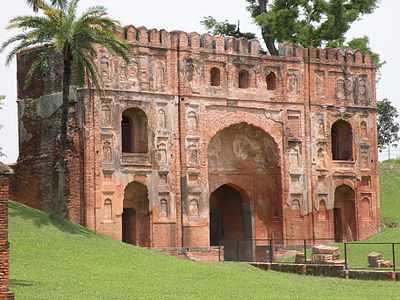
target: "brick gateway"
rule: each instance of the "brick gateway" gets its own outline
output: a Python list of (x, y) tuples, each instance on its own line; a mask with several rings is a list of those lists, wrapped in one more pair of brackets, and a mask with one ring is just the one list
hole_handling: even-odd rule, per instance
[[(75, 90), (71, 99), (69, 135), (73, 141), (67, 155), (68, 165), (69, 216), (71, 220), (119, 240), (141, 246), (157, 248), (195, 248), (208, 249), (227, 240), (288, 239), (330, 238), (337, 241), (365, 239), (378, 231), (379, 219), (379, 192), (377, 170), (375, 68), (369, 56), (361, 53), (334, 49), (306, 49), (282, 45), (279, 56), (269, 56), (262, 52), (258, 41), (197, 34), (178, 31), (150, 30), (128, 26), (120, 33), (131, 45), (131, 62), (126, 64), (99, 48), (97, 61), (105, 91), (96, 91), (89, 86)], [(36, 75), (33, 87), (24, 90), (23, 81), (32, 59), (41, 49), (34, 49), (18, 55), (18, 93), (20, 154), (16, 168), (16, 199), (34, 207), (49, 211), (54, 206), (60, 180), (57, 170), (57, 156), (61, 98), (61, 61), (55, 57), (46, 71)]]

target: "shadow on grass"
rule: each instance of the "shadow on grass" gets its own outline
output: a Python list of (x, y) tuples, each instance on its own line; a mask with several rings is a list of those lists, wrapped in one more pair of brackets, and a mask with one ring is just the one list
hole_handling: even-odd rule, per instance
[(9, 285), (11, 289), (14, 287), (31, 287), (36, 285), (34, 281), (22, 280), (14, 279), (10, 279), (9, 281)]
[(63, 232), (71, 234), (75, 234), (87, 237), (94, 237), (95, 233), (79, 225), (77, 225), (65, 220), (61, 221), (38, 210), (33, 209), (26, 206), (22, 204), (11, 201), (9, 201), (9, 215), (12, 217), (16, 217), (32, 221), (34, 225), (38, 227), (42, 227), (51, 225)]

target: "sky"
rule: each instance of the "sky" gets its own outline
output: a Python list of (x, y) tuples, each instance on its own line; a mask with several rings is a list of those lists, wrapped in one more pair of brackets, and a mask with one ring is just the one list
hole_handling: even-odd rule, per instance
[[(80, 8), (83, 9), (95, 5), (103, 5), (107, 7), (111, 16), (119, 21), (124, 25), (132, 24), (136, 26), (145, 26), (149, 28), (165, 29), (169, 31), (175, 30), (205, 32), (200, 22), (204, 16), (213, 16), (218, 20), (228, 20), (235, 23), (240, 20), (241, 31), (259, 32), (258, 28), (252, 21), (246, 9), (246, 0), (204, 0), (200, 1), (188, 0), (149, 1), (125, 0), (80, 0)], [(400, 84), (398, 67), (400, 66), (400, 41), (396, 38), (400, 33), (394, 34), (400, 27), (400, 18), (398, 14), (400, 10), (400, 0), (381, 0), (378, 8), (373, 14), (365, 16), (361, 20), (354, 23), (347, 35), (348, 38), (358, 37), (366, 35), (370, 38), (372, 49), (380, 54), (382, 59), (386, 62), (382, 70), (382, 76), (377, 87), (377, 99), (389, 98), (400, 111)], [(7, 156), (0, 159), (8, 164), (16, 161), (18, 154), (17, 104), (16, 64), (14, 60), (11, 65), (5, 67), (5, 53), (0, 55), (0, 95), (6, 95), (5, 104), (0, 112), (0, 124), (4, 126), (0, 131), (0, 146)], [(27, 7), (24, 0), (14, 0), (7, 3), (0, 12), (0, 43), (16, 33), (5, 29), (9, 20), (15, 16), (31, 14), (31, 10)]]

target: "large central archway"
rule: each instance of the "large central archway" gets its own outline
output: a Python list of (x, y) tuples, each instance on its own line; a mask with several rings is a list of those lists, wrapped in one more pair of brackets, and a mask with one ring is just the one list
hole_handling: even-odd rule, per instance
[(271, 238), (277, 239), (282, 238), (282, 193), (281, 172), (278, 146), (272, 137), (262, 129), (245, 123), (239, 123), (228, 127), (218, 132), (211, 140), (208, 147), (208, 180), (210, 193), (210, 245), (224, 244), (228, 241), (242, 242), (257, 246), (258, 242), (262, 243)]
[(122, 241), (131, 244), (143, 247), (150, 247), (150, 218), (148, 194), (147, 188), (143, 184), (136, 182), (130, 182), (125, 189), (123, 206), (122, 223)]

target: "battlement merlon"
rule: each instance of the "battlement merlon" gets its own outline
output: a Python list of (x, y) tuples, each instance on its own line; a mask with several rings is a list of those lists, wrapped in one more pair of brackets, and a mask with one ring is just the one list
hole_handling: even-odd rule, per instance
[(172, 49), (200, 52), (208, 52), (218, 54), (223, 54), (258, 57), (261, 58), (293, 58), (302, 59), (311, 63), (338, 64), (354, 65), (359, 67), (376, 68), (372, 58), (369, 54), (363, 54), (360, 50), (356, 50), (335, 48), (305, 48), (286, 44), (280, 45), (279, 52), (281, 56), (271, 56), (262, 51), (259, 39), (251, 39), (231, 37), (215, 36), (208, 34), (200, 34), (196, 32), (187, 33), (182, 31), (175, 31), (169, 32), (163, 29), (148, 29), (144, 26), (136, 27), (132, 25), (121, 27), (120, 36), (131, 44), (139, 46)]

